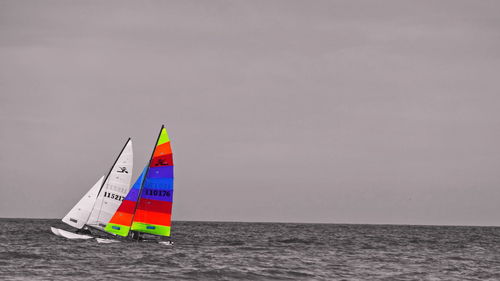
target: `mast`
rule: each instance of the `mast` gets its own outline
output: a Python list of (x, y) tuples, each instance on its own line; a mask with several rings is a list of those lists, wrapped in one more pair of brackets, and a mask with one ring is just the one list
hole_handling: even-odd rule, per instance
[[(132, 222), (133, 224), (134, 219), (141, 197), (143, 186), (149, 172), (151, 163), (152, 160), (156, 149), (156, 147), (161, 135), (164, 128), (164, 127), (163, 123), (159, 133), (154, 145), (154, 148), (151, 154), (151, 156), (147, 166), (147, 170), (142, 180), (141, 185), (139, 191), (139, 193), (132, 217), (131, 223)], [(138, 239), (139, 237), (139, 231), (137, 235)]]

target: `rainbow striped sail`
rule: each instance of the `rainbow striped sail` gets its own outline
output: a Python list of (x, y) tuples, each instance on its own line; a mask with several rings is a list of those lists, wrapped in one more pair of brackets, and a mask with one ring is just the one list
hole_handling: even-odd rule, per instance
[(148, 167), (145, 167), (139, 178), (136, 181), (125, 198), (124, 199), (118, 209), (113, 216), (106, 226), (105, 231), (118, 235), (126, 237), (129, 233), (131, 227), (132, 221), (136, 207), (137, 202), (140, 192), (144, 177)]
[(173, 169), (174, 169), (172, 153), (169, 136), (163, 125), (162, 127), (145, 176), (133, 219), (131, 230), (146, 233), (163, 236), (170, 236), (171, 216), (173, 193)]
[(140, 232), (163, 236), (170, 236), (171, 216), (173, 192), (173, 159), (169, 136), (164, 126), (162, 126), (150, 162), (136, 182), (110, 221), (106, 226), (105, 231), (122, 236), (127, 236), (130, 230)]

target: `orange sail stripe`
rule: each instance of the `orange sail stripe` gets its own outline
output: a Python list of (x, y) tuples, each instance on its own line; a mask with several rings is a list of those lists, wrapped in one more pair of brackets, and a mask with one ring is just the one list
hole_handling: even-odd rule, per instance
[(134, 218), (134, 222), (140, 222), (150, 224), (162, 225), (166, 226), (170, 226), (171, 222), (171, 214), (167, 213), (162, 213), (149, 211), (138, 209), (137, 208)]
[(126, 226), (130, 226), (131, 225), (132, 217), (133, 214), (124, 212), (117, 211), (109, 223), (117, 224)]
[(155, 151), (153, 155), (153, 158), (159, 156), (167, 155), (168, 154), (172, 154), (171, 145), (170, 147), (170, 142), (168, 142), (163, 144), (162, 144), (156, 147)]

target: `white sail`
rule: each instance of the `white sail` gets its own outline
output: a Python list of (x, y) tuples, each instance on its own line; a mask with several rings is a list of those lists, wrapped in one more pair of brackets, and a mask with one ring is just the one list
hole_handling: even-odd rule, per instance
[(129, 139), (109, 173), (103, 184), (101, 189), (98, 195), (87, 223), (87, 225), (103, 230), (106, 225), (118, 208), (130, 189), (130, 185), (133, 166), (133, 158), (132, 143)]
[(100, 188), (102, 185), (104, 179), (103, 175), (94, 185), (78, 202), (68, 213), (62, 220), (65, 223), (73, 227), (80, 229), (86, 224), (95, 202)]

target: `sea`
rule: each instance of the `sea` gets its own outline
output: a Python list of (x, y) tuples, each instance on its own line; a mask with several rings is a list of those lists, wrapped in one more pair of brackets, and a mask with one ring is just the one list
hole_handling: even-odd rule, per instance
[(69, 240), (53, 235), (50, 230), (51, 226), (69, 229), (58, 220), (36, 219), (0, 219), (0, 280), (500, 280), (500, 227), (375, 225), (221, 222), (194, 222), (174, 221), (172, 228), (172, 238), (174, 246), (140, 242), (125, 242), (106, 244), (97, 243), (95, 239), (85, 240)]

